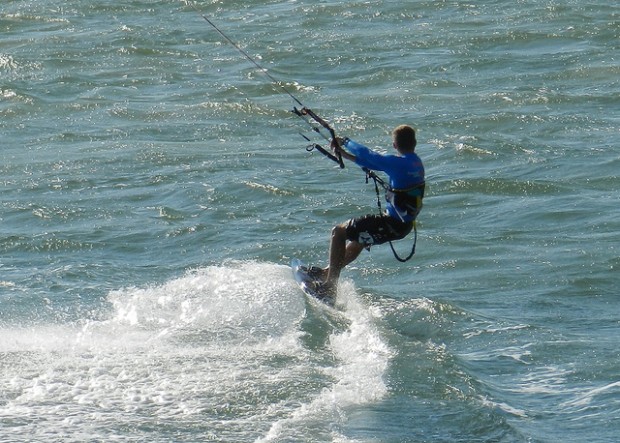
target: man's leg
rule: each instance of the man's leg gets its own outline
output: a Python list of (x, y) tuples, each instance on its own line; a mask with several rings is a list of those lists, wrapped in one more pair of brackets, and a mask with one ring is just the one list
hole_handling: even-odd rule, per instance
[(327, 271), (327, 277), (326, 282), (331, 285), (336, 286), (342, 269), (355, 260), (364, 248), (364, 246), (356, 241), (352, 241), (347, 244), (346, 239), (346, 228), (348, 223), (344, 223), (333, 228), (331, 237), (329, 257), (329, 265)]
[(346, 245), (345, 259), (343, 268), (355, 260), (360, 254), (364, 250), (365, 246), (361, 244), (356, 241), (351, 241)]

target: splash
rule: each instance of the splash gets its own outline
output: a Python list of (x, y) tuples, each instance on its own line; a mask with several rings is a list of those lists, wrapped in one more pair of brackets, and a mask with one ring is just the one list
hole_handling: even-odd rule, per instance
[(381, 400), (389, 392), (383, 380), (390, 361), (394, 354), (377, 330), (372, 312), (359, 302), (354, 287), (350, 281), (345, 281), (340, 285), (338, 294), (339, 304), (350, 323), (346, 330), (335, 330), (329, 337), (329, 348), (337, 364), (323, 369), (324, 373), (330, 377), (333, 383), (323, 389), (309, 402), (305, 403), (281, 420), (274, 422), (266, 435), (255, 441), (261, 443), (275, 441), (302, 441), (307, 438), (307, 431), (310, 427), (326, 441), (331, 441), (345, 438), (338, 431), (339, 425), (344, 426), (346, 421), (346, 411), (349, 407), (367, 404)]
[(224, 333), (240, 341), (253, 341), (282, 334), (291, 328), (303, 313), (301, 301), (290, 296), (294, 286), (288, 277), (287, 268), (258, 263), (231, 263), (225, 266), (217, 266), (194, 270), (183, 277), (153, 288), (131, 288), (112, 292), (108, 298), (114, 308), (114, 315), (105, 326), (124, 327), (151, 332), (151, 339), (158, 340), (165, 336), (200, 334), (202, 340), (220, 340)]
[(36, 326), (26, 330), (17, 328), (1, 330), (0, 354), (3, 373), (1, 380), (0, 437), (24, 435), (24, 439), (77, 441), (87, 434), (89, 439), (109, 441), (130, 431), (132, 439), (153, 441), (192, 441), (210, 439), (221, 441), (271, 441), (280, 439), (331, 438), (335, 424), (342, 423), (347, 407), (377, 401), (387, 393), (383, 378), (391, 354), (374, 325), (372, 315), (359, 303), (351, 283), (342, 284), (339, 311), (309, 303), (296, 286), (286, 266), (252, 262), (235, 262), (190, 271), (181, 277), (151, 287), (119, 289), (108, 294), (109, 313), (100, 320), (74, 324)]

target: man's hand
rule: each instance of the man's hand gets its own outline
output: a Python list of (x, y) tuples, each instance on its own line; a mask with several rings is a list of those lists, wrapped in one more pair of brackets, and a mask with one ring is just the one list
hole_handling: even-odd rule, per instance
[(343, 139), (339, 137), (335, 137), (337, 138), (332, 139), (330, 143), (330, 147), (335, 151), (341, 148), (343, 141)]
[(345, 150), (343, 146), (348, 140), (348, 138), (337, 137), (331, 141), (330, 145), (334, 153), (341, 156), (346, 159), (355, 162), (356, 157)]

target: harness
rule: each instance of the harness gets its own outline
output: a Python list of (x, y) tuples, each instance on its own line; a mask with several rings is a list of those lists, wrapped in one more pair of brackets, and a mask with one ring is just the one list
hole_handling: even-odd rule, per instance
[(386, 190), (386, 199), (394, 206), (398, 209), (400, 209), (408, 216), (417, 217), (422, 208), (425, 188), (425, 184), (424, 182), (420, 184), (406, 189), (390, 189)]
[[(401, 210), (409, 216), (417, 217), (423, 206), (422, 202), (425, 190), (425, 182), (406, 189), (393, 189), (382, 179), (369, 169), (363, 168), (366, 173), (366, 184), (370, 178), (373, 180), (377, 198), (377, 203), (379, 214), (383, 215), (379, 185), (385, 190), (386, 199), (391, 202), (398, 212)], [(406, 258), (400, 257), (394, 247), (392, 241), (388, 242), (395, 258), (400, 262), (404, 263), (411, 259), (415, 253), (417, 241), (417, 227), (415, 217), (412, 222), (414, 234), (414, 239), (411, 251)], [(402, 215), (400, 220), (404, 221)]]

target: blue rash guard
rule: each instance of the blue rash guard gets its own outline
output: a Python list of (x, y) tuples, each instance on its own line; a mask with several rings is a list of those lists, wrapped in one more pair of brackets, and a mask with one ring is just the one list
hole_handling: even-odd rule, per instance
[[(401, 155), (387, 155), (381, 154), (370, 149), (363, 145), (349, 139), (344, 145), (347, 150), (356, 157), (356, 164), (371, 170), (385, 172), (389, 178), (389, 185), (391, 189), (408, 189), (421, 184), (425, 182), (425, 173), (423, 163), (417, 154), (413, 153), (409, 153)], [(387, 199), (387, 211), (388, 215), (398, 220), (409, 222), (414, 220), (415, 216), (408, 215), (404, 212), (397, 209), (393, 204), (391, 200)]]

